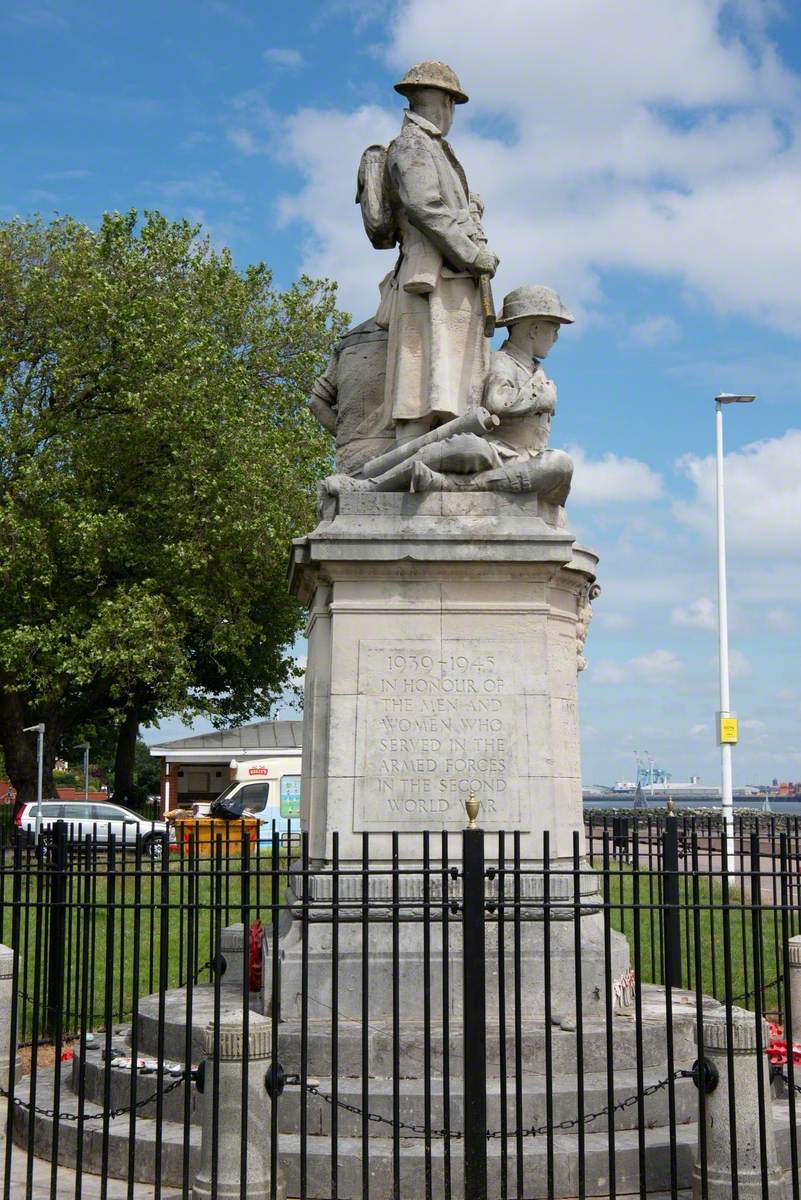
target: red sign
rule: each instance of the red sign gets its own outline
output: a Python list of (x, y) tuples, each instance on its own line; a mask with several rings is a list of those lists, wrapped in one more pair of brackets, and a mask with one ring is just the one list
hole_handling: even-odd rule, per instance
[(249, 777), (258, 776), (267, 776), (269, 773), (269, 768), (261, 766), (263, 767), (253, 767), (249, 768), (248, 773)]

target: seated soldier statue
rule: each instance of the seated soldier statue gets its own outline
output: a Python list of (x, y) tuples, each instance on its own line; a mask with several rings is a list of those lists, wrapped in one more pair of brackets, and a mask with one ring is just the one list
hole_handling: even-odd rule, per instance
[[(556, 405), (556, 388), (540, 365), (558, 339), (560, 326), (574, 321), (554, 290), (543, 286), (524, 286), (507, 294), (497, 323), (508, 328), (510, 337), (494, 355), (483, 387), (482, 406), (492, 420), (484, 432), (457, 433), (418, 447), (408, 444), (409, 456), (382, 474), (351, 482), (351, 486), (372, 490), (451, 491), (491, 491), (536, 494), (549, 503), (562, 507), (569, 493), (574, 465), (566, 452), (548, 449), (551, 419)], [(440, 432), (447, 435), (447, 425)]]

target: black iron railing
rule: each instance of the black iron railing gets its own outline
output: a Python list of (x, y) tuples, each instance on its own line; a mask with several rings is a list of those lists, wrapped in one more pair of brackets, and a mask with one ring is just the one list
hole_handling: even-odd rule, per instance
[[(89, 1173), (159, 1195), (256, 1195), (255, 1160), (267, 1194), (308, 1198), (509, 1198), (677, 1194), (696, 1185), (705, 1196), (719, 1134), (709, 1139), (710, 1104), (728, 1120), (731, 1190), (754, 1169), (769, 1197), (779, 1175), (787, 1196), (799, 1197), (795, 1030), (801, 1028), (801, 947), (801, 829), (792, 818), (737, 818), (732, 861), (717, 820), (707, 817), (588, 813), (586, 830), (557, 845), (547, 833), (535, 844), (519, 833), (367, 834), (332, 839), (325, 862), (311, 857), (307, 835), (290, 831), (259, 847), (246, 826), (185, 827), (177, 844), (149, 854), (141, 832), (129, 842), (75, 837), (60, 823), (35, 847), (0, 829), (0, 941), (13, 951), (12, 973), (0, 983), (0, 1022), (18, 1032), (0, 1063), (7, 1110), (3, 1196), (31, 1195), (42, 1179), (79, 1197)], [(758, 1155), (754, 1167), (738, 1124), (745, 1059), (752, 1074)], [(13, 1168), (22, 1160), (25, 1192), (12, 1191)]]

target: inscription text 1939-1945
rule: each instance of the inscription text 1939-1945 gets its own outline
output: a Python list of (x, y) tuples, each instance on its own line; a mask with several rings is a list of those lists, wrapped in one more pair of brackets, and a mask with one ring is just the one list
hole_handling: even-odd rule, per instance
[(507, 643), (443, 642), (362, 642), (360, 655), (359, 694), (364, 733), (360, 757), (362, 802), (359, 806), (367, 828), (399, 822), (435, 827), (464, 824), (463, 800), (472, 789), (480, 800), (484, 824), (506, 824), (517, 810), (518, 755), (523, 751), (522, 701), (515, 686), (514, 647)]

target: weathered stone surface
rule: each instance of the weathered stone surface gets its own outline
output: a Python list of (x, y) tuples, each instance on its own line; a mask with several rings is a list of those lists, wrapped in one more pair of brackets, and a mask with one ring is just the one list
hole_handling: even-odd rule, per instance
[[(195, 1177), (192, 1194), (193, 1200), (205, 1200), (213, 1196), (222, 1200), (238, 1200), (243, 1190), (251, 1200), (285, 1200), (286, 1190), (280, 1164), (276, 1179), (271, 1181), (270, 1122), (264, 1120), (265, 1105), (269, 1104), (264, 1082), (266, 1063), (271, 1051), (272, 1022), (258, 1013), (249, 1012), (247, 1038), (245, 1034), (243, 1010), (233, 1010), (222, 1015), (217, 1029), (212, 1021), (207, 1028), (205, 1039), (206, 1066), (202, 1100), (202, 1135), (200, 1165)], [(246, 1059), (248, 1063), (248, 1093), (247, 1116), (243, 1126), (243, 1065)], [(248, 1147), (246, 1177), (242, 1178), (241, 1156), (243, 1139)]]
[(8, 1088), (11, 1073), (10, 1068), (13, 1056), (15, 1065), (14, 1074), (18, 1079), (20, 1070), (20, 1060), (16, 1050), (16, 1032), (13, 1028), (11, 1019), (12, 1015), (13, 981), (15, 958), (15, 951), (10, 947), (0, 944), (0, 1087)]
[[(578, 609), (596, 568), (593, 554), (575, 547), (572, 535), (539, 520), (537, 498), (482, 494), (408, 496), (353, 493), (340, 496), (340, 511), (297, 545), (291, 568), (292, 588), (311, 608), (304, 716), (312, 737), (304, 739), (303, 786), (313, 859), (330, 859), (332, 833), (337, 829), (342, 859), (360, 857), (362, 832), (371, 832), (371, 853), (386, 857), (389, 834), (463, 829), (465, 799), (472, 788), (481, 803), (480, 824), (487, 830), (521, 830), (525, 860), (541, 857), (543, 831), (549, 829), (554, 858), (571, 856), (573, 831), (583, 838), (576, 689)], [(437, 511), (447, 500), (450, 512)]]
[[(728, 1200), (733, 1194), (733, 1179), (736, 1175), (738, 1195), (744, 1200), (784, 1200), (788, 1193), (778, 1158), (770, 1096), (768, 1065), (764, 1052), (768, 1037), (767, 1023), (760, 1019), (760, 1030), (754, 1013), (733, 1006), (730, 1013), (731, 1033), (725, 1009), (719, 1008), (704, 1014), (702, 1033), (696, 1032), (696, 1038), (703, 1046), (703, 1055), (714, 1062), (719, 1074), (718, 1086), (705, 1096), (706, 1181), (703, 1177), (700, 1152), (693, 1173), (693, 1200)], [(736, 1139), (736, 1167), (732, 1161), (732, 1120)], [(760, 1135), (760, 1110), (764, 1124), (764, 1142)], [(730, 1086), (733, 1086), (734, 1108), (730, 1106)], [(763, 1187), (763, 1171), (767, 1181), (767, 1194)]]
[(796, 935), (788, 939), (789, 975), (789, 1010), (785, 1017), (785, 1026), (791, 1029), (792, 1041), (798, 1041), (801, 1028), (801, 935)]
[(464, 822), (464, 802), (471, 790), (479, 799), (484, 829), (521, 828), (521, 800), (527, 760), (527, 738), (518, 645), (511, 641), (439, 637), (426, 639), (360, 639), (356, 716), (354, 830), (461, 828)]

